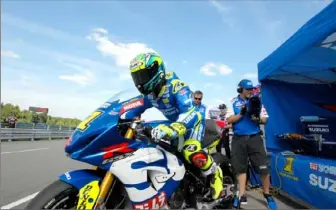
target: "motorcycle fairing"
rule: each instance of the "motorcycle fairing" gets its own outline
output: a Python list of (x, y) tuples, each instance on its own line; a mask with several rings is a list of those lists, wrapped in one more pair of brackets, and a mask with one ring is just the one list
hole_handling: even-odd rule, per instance
[(182, 162), (174, 155), (157, 146), (152, 146), (154, 145), (139, 149), (131, 156), (113, 163), (110, 169), (111, 172), (117, 176), (119, 180), (123, 183), (131, 201), (136, 208), (149, 208), (145, 205), (153, 205), (159, 202), (163, 205), (170, 197), (179, 185), (183, 178), (185, 173), (185, 168)]
[(96, 180), (89, 183), (83, 187), (79, 190), (79, 197), (77, 205), (77, 209), (93, 209), (94, 205), (95, 205), (99, 195), (100, 191), (99, 181)]
[(90, 169), (82, 169), (78, 170), (75, 170), (67, 172), (59, 176), (59, 179), (68, 184), (73, 186), (79, 190), (85, 186), (87, 184), (93, 181), (101, 181), (102, 179), (98, 174), (96, 170)]
[[(100, 167), (108, 171), (112, 163), (113, 156), (124, 155), (129, 155), (127, 151), (131, 151), (132, 152), (140, 148), (146, 147), (147, 143), (143, 142), (137, 142), (133, 140), (124, 138), (118, 131), (119, 112), (121, 108), (125, 106), (128, 102), (119, 103), (119, 101), (115, 101), (110, 103), (106, 102), (81, 123), (69, 139), (65, 148), (65, 152), (73, 159)], [(136, 99), (129, 100), (132, 104)]]

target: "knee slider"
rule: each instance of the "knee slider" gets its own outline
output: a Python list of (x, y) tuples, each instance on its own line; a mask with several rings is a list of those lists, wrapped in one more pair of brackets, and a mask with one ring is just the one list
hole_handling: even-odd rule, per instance
[(195, 166), (199, 168), (200, 168), (206, 165), (208, 160), (208, 154), (203, 151), (198, 151), (200, 152), (196, 152), (190, 156), (190, 162)]

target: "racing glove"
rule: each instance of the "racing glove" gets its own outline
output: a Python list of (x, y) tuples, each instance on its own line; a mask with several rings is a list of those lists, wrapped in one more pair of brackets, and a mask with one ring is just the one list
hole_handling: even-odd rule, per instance
[(161, 124), (155, 128), (151, 131), (152, 138), (157, 142), (165, 138), (166, 140), (167, 138), (171, 139), (177, 136), (177, 133), (171, 128), (170, 127), (163, 124)]
[(184, 135), (186, 131), (186, 127), (183, 124), (175, 122), (175, 123), (170, 124), (170, 126), (167, 126), (163, 124), (161, 124), (152, 130), (151, 134), (153, 139), (156, 141), (160, 141), (161, 139), (166, 138), (173, 139), (178, 137)]

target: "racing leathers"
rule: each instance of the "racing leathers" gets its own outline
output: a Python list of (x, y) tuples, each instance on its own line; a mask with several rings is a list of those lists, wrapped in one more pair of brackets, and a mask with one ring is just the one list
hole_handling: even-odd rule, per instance
[(200, 169), (205, 176), (211, 175), (211, 179), (210, 186), (212, 198), (217, 199), (221, 194), (223, 190), (223, 176), (220, 167), (216, 165), (211, 156), (204, 152), (202, 150), (201, 142), (204, 136), (205, 124), (204, 114), (201, 113), (198, 108), (193, 105), (190, 89), (186, 83), (180, 80), (174, 72), (167, 72), (165, 76), (166, 78), (166, 83), (162, 88), (157, 97), (154, 94), (142, 95), (138, 97), (138, 101), (141, 101), (141, 105), (131, 110), (126, 114), (125, 118), (130, 119), (141, 115), (146, 110), (153, 107), (157, 108), (171, 122), (168, 126), (161, 124), (152, 130), (152, 136), (157, 139), (167, 136), (173, 138), (184, 135), (186, 140), (183, 147), (183, 154), (186, 161)]

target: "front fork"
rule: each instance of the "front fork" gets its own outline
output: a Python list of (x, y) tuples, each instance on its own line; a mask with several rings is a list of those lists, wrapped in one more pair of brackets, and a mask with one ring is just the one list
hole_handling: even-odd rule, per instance
[[(111, 188), (112, 184), (114, 180), (114, 175), (110, 172), (112, 171), (107, 171), (100, 185), (100, 192), (95, 205), (94, 209), (101, 207), (105, 202), (109, 191)], [(125, 138), (132, 139), (135, 133), (135, 129), (137, 124), (134, 120), (134, 122), (132, 122), (125, 135)], [(96, 170), (100, 167), (94, 166), (94, 170)]]

